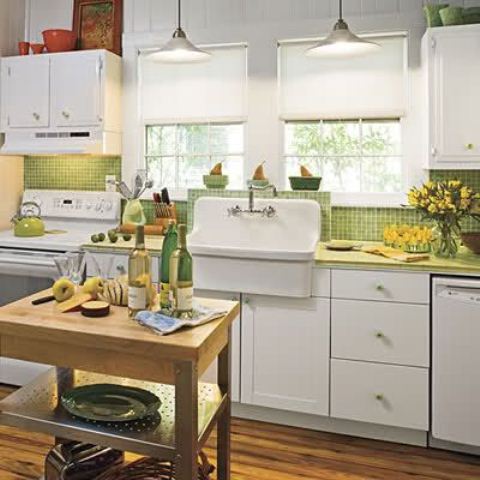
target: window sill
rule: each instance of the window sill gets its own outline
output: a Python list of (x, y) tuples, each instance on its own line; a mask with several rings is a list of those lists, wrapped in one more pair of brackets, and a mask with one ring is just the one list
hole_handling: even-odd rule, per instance
[(331, 203), (333, 207), (360, 207), (383, 208), (401, 208), (401, 206), (407, 203), (406, 194), (402, 193), (345, 193), (331, 193)]

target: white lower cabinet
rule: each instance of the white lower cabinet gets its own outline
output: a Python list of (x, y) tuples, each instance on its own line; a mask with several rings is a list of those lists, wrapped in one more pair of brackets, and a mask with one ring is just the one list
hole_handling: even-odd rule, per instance
[(426, 431), (429, 429), (429, 370), (425, 368), (409, 367), (343, 360), (331, 360), (331, 417)]
[[(240, 358), (241, 336), (241, 318), (237, 318), (233, 324), (231, 335), (231, 389), (232, 401), (236, 402), (240, 402)], [(195, 297), (211, 298), (223, 300), (240, 301), (240, 295), (226, 292), (222, 292), (198, 289), (195, 289), (194, 293)], [(217, 383), (217, 361), (214, 361), (201, 377), (199, 380), (210, 383)]]
[(367, 301), (345, 300), (333, 299), (332, 304), (332, 358), (359, 360), (413, 366), (428, 367), (430, 362), (430, 313), (428, 305), (407, 304)]
[(329, 415), (329, 368), (330, 346), (330, 300), (326, 298), (312, 298), (300, 299), (249, 295), (244, 298), (242, 309), (241, 399), (242, 403), (306, 413), (325, 415)]

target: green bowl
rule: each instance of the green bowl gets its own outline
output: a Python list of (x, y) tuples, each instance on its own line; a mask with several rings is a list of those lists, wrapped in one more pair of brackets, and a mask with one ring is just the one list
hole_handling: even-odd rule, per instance
[(423, 8), (427, 22), (427, 27), (439, 27), (443, 25), (442, 20), (440, 14), (440, 10), (448, 7), (448, 4), (427, 4)]
[(314, 177), (290, 176), (289, 179), (292, 190), (299, 190), (318, 191), (323, 177)]
[(468, 8), (464, 8), (463, 13), (464, 24), (475, 24), (480, 23), (480, 7), (470, 7)]
[(247, 181), (247, 186), (250, 186), (259, 187), (259, 188), (268, 186), (270, 183), (271, 182), (267, 179), (263, 180), (257, 180), (251, 179)]
[(204, 175), (203, 177), (204, 185), (205, 185), (207, 189), (225, 189), (229, 182), (228, 176), (226, 175)]
[(450, 6), (449, 7), (441, 9), (439, 13), (443, 24), (445, 26), (460, 25), (464, 24), (464, 7)]

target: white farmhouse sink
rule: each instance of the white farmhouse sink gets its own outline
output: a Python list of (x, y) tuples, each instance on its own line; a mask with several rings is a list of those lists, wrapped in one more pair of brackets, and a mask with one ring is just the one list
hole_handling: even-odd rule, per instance
[(204, 197), (197, 200), (194, 209), (194, 228), (188, 239), (189, 248), (194, 258), (194, 283), (197, 288), (235, 292), (298, 297), (308, 297), (311, 293), (312, 266), (317, 243), (320, 235), (320, 208), (317, 202), (309, 200), (255, 199), (255, 210), (271, 206), (276, 210), (276, 215), (270, 218), (257, 214), (243, 213), (237, 216), (229, 216), (228, 210), (238, 205), (242, 209), (248, 209), (248, 199), (232, 198), (214, 198)]

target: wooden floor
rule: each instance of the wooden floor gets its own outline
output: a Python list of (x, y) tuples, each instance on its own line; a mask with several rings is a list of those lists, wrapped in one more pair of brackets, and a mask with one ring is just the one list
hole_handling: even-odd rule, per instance
[[(241, 420), (234, 420), (232, 442), (232, 480), (435, 480), (480, 480), (480, 457), (476, 457), (335, 435)], [(37, 480), (42, 472), (43, 460), (53, 441), (48, 436), (29, 433), (6, 427), (0, 427), (0, 480)], [(208, 446), (207, 452), (214, 461), (214, 450)], [(0, 388), (0, 397), (9, 392), (6, 388)]]

